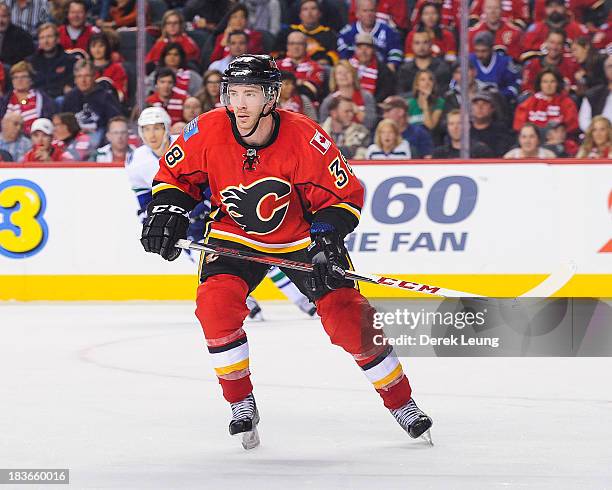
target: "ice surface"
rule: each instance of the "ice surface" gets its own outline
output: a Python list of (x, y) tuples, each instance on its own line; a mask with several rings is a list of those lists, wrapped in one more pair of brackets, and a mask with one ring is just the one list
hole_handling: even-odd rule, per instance
[(318, 320), (308, 319), (289, 303), (263, 303), (266, 322), (247, 324), (256, 397), (261, 415), (261, 447), (247, 453), (227, 432), (230, 413), (212, 371), (191, 303), (0, 303), (0, 468), (71, 468), (71, 488), (321, 489), (334, 488), (377, 489), (462, 488), (612, 488), (612, 361), (608, 358), (415, 358), (402, 361), (412, 383), (416, 402), (432, 416), (434, 447), (408, 439), (348, 355), (330, 344)]

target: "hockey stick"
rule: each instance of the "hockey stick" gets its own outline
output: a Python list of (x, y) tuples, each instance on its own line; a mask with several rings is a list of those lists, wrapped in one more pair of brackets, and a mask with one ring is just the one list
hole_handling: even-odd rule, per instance
[[(208, 253), (212, 253), (223, 256), (275, 266), (307, 272), (312, 272), (312, 265), (308, 263), (295, 261), (283, 258), (253, 252), (222, 247), (212, 244), (205, 245), (180, 238), (175, 245), (179, 248), (196, 250)], [(448, 297), (462, 297), (481, 298), (482, 296), (471, 293), (439, 287), (418, 282), (371, 274), (365, 274), (354, 271), (346, 270), (345, 277), (350, 280), (370, 283), (437, 296)]]

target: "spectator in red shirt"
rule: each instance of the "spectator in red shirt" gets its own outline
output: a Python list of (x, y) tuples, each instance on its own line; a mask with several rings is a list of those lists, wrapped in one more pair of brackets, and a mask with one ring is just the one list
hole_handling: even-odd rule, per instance
[(551, 121), (562, 121), (570, 135), (578, 130), (578, 116), (576, 104), (563, 90), (563, 79), (559, 72), (552, 69), (544, 69), (538, 74), (535, 84), (536, 93), (520, 104), (516, 109), (513, 128), (518, 132), (526, 122), (531, 122), (540, 127), (544, 128)]
[(565, 5), (563, 0), (546, 0), (546, 20), (533, 23), (527, 30), (522, 39), (522, 51), (521, 60), (524, 61), (533, 56), (538, 55), (542, 48), (550, 29), (555, 29), (563, 30), (566, 34), (566, 40), (571, 43), (575, 39), (588, 35), (588, 31), (585, 26), (573, 20)]
[(73, 53), (87, 58), (87, 48), (90, 37), (94, 34), (100, 32), (98, 28), (87, 23), (87, 6), (84, 0), (69, 0), (67, 4), (67, 11), (66, 24), (59, 26), (59, 35), (60, 43), (66, 52), (70, 54)]
[(412, 12), (411, 18), (411, 22), (413, 26), (417, 24), (421, 16), (421, 11), (426, 3), (428, 3), (432, 1), (440, 6), (441, 12), (441, 24), (448, 28), (458, 28), (459, 24), (459, 12), (460, 0), (417, 0), (416, 4)]
[(196, 96), (200, 101), (202, 105), (202, 109), (204, 113), (221, 106), (220, 97), (220, 86), (222, 78), (222, 73), (215, 70), (209, 70), (204, 73), (202, 87)]
[(105, 83), (116, 92), (119, 101), (124, 102), (128, 92), (128, 81), (127, 74), (122, 64), (112, 61), (111, 56), (111, 46), (109, 41), (105, 34), (99, 33), (91, 36), (89, 41), (87, 50), (93, 64), (95, 71), (95, 83)]
[(564, 80), (564, 85), (574, 91), (576, 84), (575, 75), (580, 68), (572, 56), (564, 51), (565, 41), (566, 37), (564, 31), (553, 29), (548, 34), (543, 49), (545, 54), (529, 59), (525, 65), (523, 71), (523, 76), (521, 88), (523, 92), (535, 92), (535, 81), (538, 74), (544, 69), (548, 68), (557, 70), (562, 76)]
[(294, 31), (289, 34), (287, 38), (286, 57), (277, 62), (278, 68), (282, 71), (290, 72), (295, 74), (297, 80), (298, 90), (312, 100), (320, 100), (323, 93), (323, 71), (320, 65), (311, 59), (307, 54), (307, 39), (306, 35), (298, 31)]
[(249, 39), (247, 52), (251, 54), (259, 54), (263, 53), (263, 44), (262, 35), (260, 32), (252, 30), (247, 27), (249, 13), (247, 8), (244, 4), (236, 3), (229, 11), (226, 15), (225, 20), (221, 22), (217, 29), (218, 34), (216, 36), (214, 49), (210, 57), (210, 62), (222, 59), (230, 54), (228, 39), (230, 33), (236, 31), (242, 31), (247, 33)]
[(183, 120), (183, 106), (186, 96), (175, 92), (174, 88), (176, 80), (176, 76), (170, 68), (162, 68), (157, 71), (155, 82), (155, 91), (146, 100), (147, 107), (161, 107), (165, 109), (170, 116), (172, 124)]
[[(578, 22), (585, 22), (585, 14), (598, 8), (604, 3), (600, 0), (565, 0), (565, 4), (569, 12), (571, 12), (573, 18)], [(534, 22), (539, 22), (545, 20), (547, 16), (546, 11), (546, 0), (535, 0), (533, 8), (533, 18)]]
[(493, 49), (497, 51), (501, 51), (516, 60), (520, 59), (521, 53), (520, 41), (522, 34), (521, 29), (502, 19), (502, 4), (501, 0), (483, 0), (483, 16), (481, 20), (469, 29), (470, 50), (474, 51), (474, 39), (477, 34), (484, 31), (490, 31), (494, 36), (494, 44)]
[(161, 36), (155, 43), (147, 55), (145, 59), (149, 73), (155, 69), (155, 65), (159, 60), (162, 52), (166, 44), (170, 42), (176, 42), (182, 45), (187, 57), (187, 60), (194, 63), (199, 67), (200, 55), (200, 49), (192, 38), (185, 33), (184, 19), (180, 12), (174, 10), (170, 10), (165, 13), (162, 18), (161, 29)]
[(433, 2), (428, 2), (422, 5), (419, 21), (409, 33), (406, 38), (404, 46), (405, 60), (410, 61), (415, 57), (412, 47), (413, 39), (416, 32), (427, 32), (430, 36), (432, 43), (431, 55), (435, 57), (444, 57), (445, 61), (452, 62), (456, 60), (457, 48), (455, 38), (452, 32), (447, 28), (441, 25), (441, 20), (440, 5)]
[(56, 146), (52, 144), (53, 134), (53, 124), (49, 119), (43, 118), (38, 118), (32, 125), (31, 141), (32, 139), (33, 148), (25, 154), (22, 160), (24, 162), (41, 162), (60, 161), (64, 160), (62, 151)]
[(36, 119), (43, 117), (50, 117), (55, 112), (56, 108), (55, 104), (45, 92), (41, 90), (32, 88), (33, 69), (29, 62), (21, 61), (11, 67), (10, 73), (13, 89), (4, 96), (0, 101), (0, 118), (2, 118), (6, 112), (15, 112), (20, 113), (23, 119), (23, 130), (24, 134), (29, 135), (32, 124)]
[[(381, 20), (405, 32), (407, 31), (410, 23), (408, 13), (407, 2), (403, 0), (378, 0), (376, 7), (376, 15), (377, 19)], [(357, 19), (356, 14), (357, 0), (351, 0), (349, 10), (349, 23), (354, 23)]]
[(395, 76), (384, 63), (379, 63), (376, 53), (373, 39), (371, 35), (366, 33), (360, 33), (355, 38), (355, 54), (349, 61), (357, 71), (361, 88), (373, 94), (377, 102), (381, 102), (389, 96), (395, 94)]

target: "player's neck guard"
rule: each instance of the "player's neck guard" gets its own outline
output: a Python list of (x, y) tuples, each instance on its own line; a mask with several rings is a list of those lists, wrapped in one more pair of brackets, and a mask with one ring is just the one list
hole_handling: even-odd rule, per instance
[[(273, 109), (267, 114), (260, 114), (258, 121), (253, 130), (246, 135), (241, 135), (238, 129), (234, 113), (226, 108), (226, 111), (230, 120), (233, 134), (237, 142), (246, 149), (255, 149), (257, 150), (265, 148), (271, 145), (277, 138), (280, 127), (280, 117), (277, 111)], [(243, 138), (249, 137), (257, 128), (261, 117), (266, 117), (267, 115), (271, 115), (273, 120), (273, 130), (271, 135), (267, 142), (261, 145), (254, 145), (245, 142)]]

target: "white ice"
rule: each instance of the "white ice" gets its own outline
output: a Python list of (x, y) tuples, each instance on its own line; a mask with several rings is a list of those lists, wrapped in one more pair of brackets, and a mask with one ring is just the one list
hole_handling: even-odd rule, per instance
[(223, 399), (204, 348), (202, 332), (193, 314), (194, 305), (185, 302), (157, 303), (0, 303), (0, 468), (70, 468), (71, 488), (162, 489), (309, 489), (352, 488), (356, 489), (427, 488), (454, 489), (506, 488), (597, 489), (612, 488), (612, 363), (610, 358), (421, 358), (402, 360), (420, 406), (434, 418), (434, 447), (410, 439), (396, 423), (350, 357), (330, 343), (318, 320), (310, 320), (286, 302), (263, 304), (267, 322), (247, 324), (255, 393), (261, 415), (261, 447), (247, 453), (227, 432), (230, 411)]

